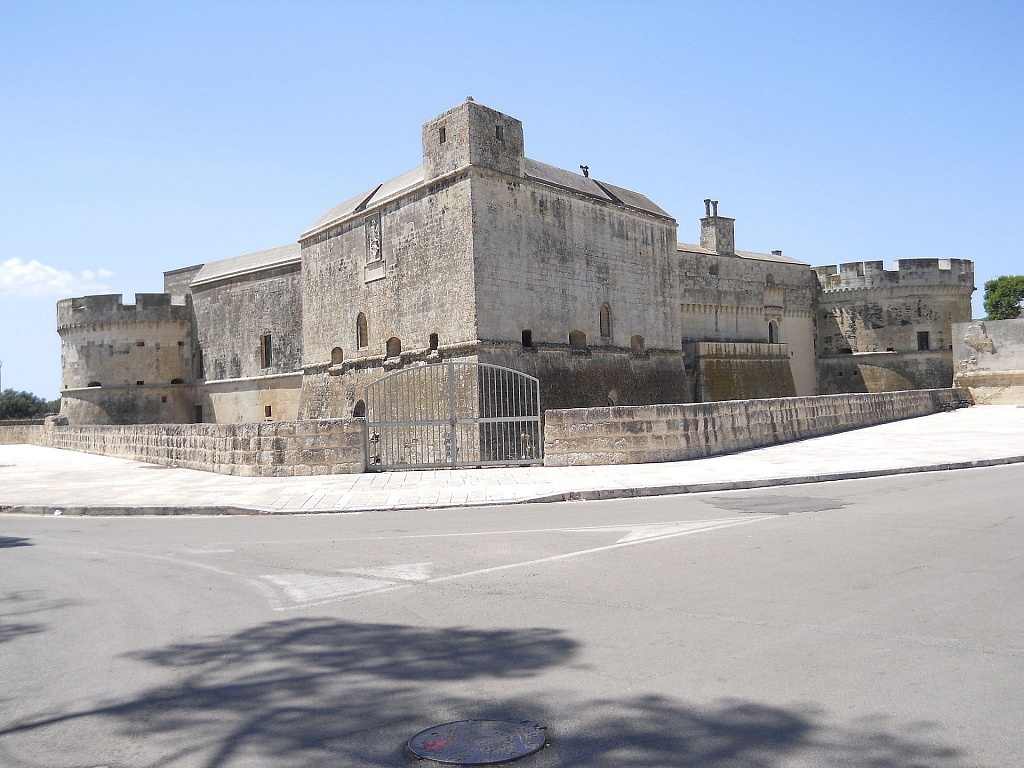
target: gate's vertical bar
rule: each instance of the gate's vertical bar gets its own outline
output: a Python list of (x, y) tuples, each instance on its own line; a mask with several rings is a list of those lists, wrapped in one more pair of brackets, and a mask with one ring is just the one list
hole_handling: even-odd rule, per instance
[(450, 360), (447, 362), (448, 368), (449, 402), (449, 420), (451, 440), (451, 460), (450, 464), (454, 468), (456, 464), (458, 452), (457, 432), (456, 403), (454, 362)]

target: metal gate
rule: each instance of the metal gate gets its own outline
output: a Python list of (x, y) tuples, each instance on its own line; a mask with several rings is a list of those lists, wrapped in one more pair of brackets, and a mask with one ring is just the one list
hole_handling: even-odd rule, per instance
[(367, 469), (373, 471), (422, 468), (537, 464), (542, 462), (543, 443), (540, 422), (540, 391), (538, 379), (516, 370), (483, 363), (448, 361), (414, 367), (383, 377), (366, 388), (367, 441), (366, 450)]

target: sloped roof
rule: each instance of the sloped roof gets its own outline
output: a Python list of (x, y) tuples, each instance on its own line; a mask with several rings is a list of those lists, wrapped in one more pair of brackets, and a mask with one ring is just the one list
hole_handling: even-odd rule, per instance
[(211, 262), (204, 264), (190, 284), (195, 286), (230, 277), (267, 270), (300, 262), (300, 246), (296, 243)]
[[(608, 203), (615, 204), (670, 218), (669, 214), (644, 195), (524, 157), (524, 174), (528, 179), (580, 193)], [(326, 228), (358, 212), (375, 206), (423, 184), (425, 180), (423, 167), (419, 166), (349, 199), (330, 209), (323, 215), (300, 236), (300, 240)]]
[(524, 158), (524, 172), (527, 178), (574, 191), (611, 203), (621, 205), (665, 217), (672, 218), (669, 214), (644, 195), (591, 178), (528, 158)]
[[(746, 251), (737, 250), (734, 255), (739, 258), (805, 266), (810, 266), (810, 264), (787, 256)], [(713, 251), (697, 244), (677, 243), (677, 251), (682, 251), (707, 255), (720, 255)]]
[(300, 240), (357, 212), (376, 205), (396, 196), (423, 183), (424, 179), (424, 171), (421, 165), (375, 187), (330, 209), (300, 236)]

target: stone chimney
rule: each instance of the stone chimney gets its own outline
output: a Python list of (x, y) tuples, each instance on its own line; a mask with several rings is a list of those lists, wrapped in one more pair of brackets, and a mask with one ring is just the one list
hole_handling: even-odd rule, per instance
[(719, 255), (730, 256), (735, 255), (735, 240), (734, 227), (735, 219), (718, 216), (718, 200), (704, 199), (706, 214), (701, 220), (701, 231), (700, 246), (714, 252)]

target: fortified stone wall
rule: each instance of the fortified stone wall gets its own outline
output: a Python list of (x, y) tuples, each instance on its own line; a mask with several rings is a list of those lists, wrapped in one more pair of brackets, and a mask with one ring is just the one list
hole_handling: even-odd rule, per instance
[(172, 302), (170, 294), (136, 294), (136, 304), (123, 304), (121, 295), (101, 295), (60, 300), (57, 305), (57, 323), (62, 342), (63, 388), (70, 389), (98, 386), (136, 385), (140, 382), (154, 384), (187, 380), (191, 355), (191, 316), (187, 301)]
[[(259, 377), (300, 371), (302, 340), (302, 275), (298, 263), (280, 268), (192, 285), (192, 302), (195, 314), (199, 348), (202, 353), (203, 371), (196, 370), (197, 378), (213, 381)], [(247, 420), (262, 418), (262, 414), (250, 413)], [(265, 347), (265, 337), (270, 338), (268, 351)]]
[(834, 433), (877, 424), (936, 413), (965, 393), (947, 389), (871, 394), (858, 394), (652, 406), (576, 409), (545, 412), (545, 466), (559, 466), (619, 464), (677, 461), (739, 451)]
[(920, 389), (922, 382), (951, 382), (953, 378), (953, 367), (950, 353), (945, 349), (936, 351), (855, 353), (822, 358), (818, 364), (820, 387), (827, 392), (881, 392)]
[[(856, 375), (856, 363), (842, 360), (842, 356), (855, 353), (897, 353), (891, 358), (880, 357), (871, 363), (894, 372), (890, 385), (917, 388), (947, 387), (952, 381), (951, 324), (969, 320), (971, 312), (970, 298), (975, 286), (972, 261), (957, 259), (900, 259), (893, 270), (885, 270), (879, 261), (850, 263), (814, 268), (823, 289), (818, 329), (819, 369), (823, 374), (819, 381), (821, 392), (860, 391), (864, 379)], [(947, 361), (937, 364), (935, 352)], [(915, 361), (906, 358), (928, 352)]]
[[(376, 377), (399, 365), (405, 349), (429, 349), (433, 333), (439, 347), (477, 339), (472, 290), (471, 212), (468, 174), (461, 173), (371, 210), (365, 210), (335, 226), (303, 237), (302, 244), (304, 283), (304, 367), (312, 371), (340, 364), (343, 370), (363, 368), (372, 360), (392, 360), (387, 366), (376, 363)], [(331, 396), (326, 399), (303, 395), (305, 400), (318, 402), (332, 417), (347, 413), (348, 404)], [(304, 404), (303, 416), (311, 413)]]
[(928, 334), (924, 350), (949, 350), (951, 345), (950, 327), (953, 322), (964, 322), (970, 319), (970, 298), (975, 286), (972, 261), (957, 259), (902, 259), (897, 261), (895, 270), (885, 270), (881, 261), (846, 263), (838, 266), (815, 267), (822, 288), (821, 321), (818, 326), (820, 349), (825, 356), (851, 352), (917, 351), (922, 348), (918, 333)]
[(238, 424), (172, 424), (117, 426), (55, 426), (44, 435), (45, 444), (52, 447), (139, 461), (242, 476), (281, 476), (335, 474), (362, 472), (365, 464), (363, 420), (324, 420)]
[[(679, 244), (677, 257), (682, 340), (693, 356), (701, 351), (688, 345), (703, 342), (724, 342), (786, 344), (791, 389), (783, 390), (776, 386), (765, 386), (760, 379), (779, 382), (787, 378), (777, 358), (766, 365), (752, 366), (747, 355), (739, 354), (734, 362), (726, 364), (728, 356), (722, 348), (707, 365), (692, 356), (688, 363), (707, 374), (701, 389), (709, 398), (727, 394), (732, 397), (780, 396), (785, 394), (812, 395), (818, 393), (814, 337), (814, 313), (820, 291), (816, 277), (806, 264), (783, 256), (781, 251), (763, 254), (735, 250), (734, 219), (717, 215), (717, 201), (705, 200), (707, 216), (701, 219), (701, 242), (699, 246)], [(748, 371), (754, 378), (737, 377), (739, 371)], [(719, 383), (713, 379), (719, 371), (724, 378)]]
[(692, 387), (685, 371), (683, 357), (679, 351), (653, 350), (635, 351), (618, 347), (600, 347), (579, 351), (566, 349), (565, 345), (537, 346), (531, 350), (510, 343), (506, 345), (488, 345), (481, 349), (478, 358), (481, 362), (512, 368), (540, 379), (541, 401), (543, 408), (579, 407), (580, 403), (606, 405), (610, 403), (636, 405), (667, 401), (690, 403), (693, 399)]
[(683, 348), (694, 372), (695, 400), (705, 402), (742, 399), (790, 397), (797, 395), (790, 359), (789, 344), (708, 342), (698, 343), (684, 343)]
[(21, 420), (6, 420), (0, 421), (0, 445), (26, 444), (35, 445), (45, 445), (43, 427), (45, 419), (23, 419)]
[(191, 293), (191, 289), (190, 284), (193, 279), (200, 271), (204, 265), (199, 264), (167, 271), (164, 272), (164, 292), (170, 294), (175, 297), (182, 297)]
[(193, 387), (183, 384), (140, 384), (133, 386), (110, 386), (67, 389), (62, 392), (61, 415), (73, 424), (131, 424), (186, 423), (193, 420)]
[(61, 413), (74, 423), (118, 424), (159, 422), (178, 419), (189, 410), (190, 390), (185, 384), (189, 381), (193, 342), (190, 304), (186, 298), (173, 299), (171, 295), (165, 294), (136, 294), (136, 304), (124, 304), (120, 295), (102, 295), (61, 300), (57, 304), (58, 330), (61, 337), (63, 382)]
[(192, 417), (200, 415), (195, 412), (182, 421), (202, 421), (216, 423), (241, 423), (272, 420), (277, 421), (294, 421), (298, 412), (302, 378), (302, 373), (286, 373), (249, 378), (231, 379), (209, 382), (196, 388), (195, 397), (196, 404), (202, 407), (202, 419)]
[(976, 402), (986, 404), (1024, 403), (1024, 319), (988, 321), (977, 320), (967, 323), (953, 324), (953, 355), (955, 362), (954, 378), (957, 386), (967, 388)]
[(634, 336), (641, 337), (640, 345), (654, 349), (679, 349), (678, 317), (675, 306), (676, 282), (674, 268), (676, 224), (670, 217), (659, 217), (531, 181), (481, 173), (473, 176), (475, 285), (479, 334), (482, 340), (521, 341), (523, 330), (529, 330), (534, 344), (561, 345), (568, 351), (570, 331), (585, 333), (587, 347), (631, 348)]

